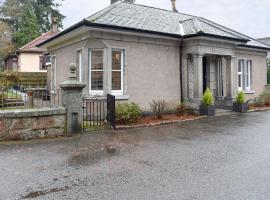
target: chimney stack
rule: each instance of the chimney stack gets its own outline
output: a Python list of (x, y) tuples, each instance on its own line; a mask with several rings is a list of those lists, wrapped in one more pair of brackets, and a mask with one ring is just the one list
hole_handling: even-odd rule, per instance
[(52, 17), (52, 31), (55, 33), (59, 32), (58, 31), (57, 18), (56, 17)]
[(171, 0), (172, 4), (172, 9), (174, 12), (178, 12), (178, 10), (176, 8), (176, 0)]
[[(131, 3), (135, 3), (135, 0), (124, 0), (124, 2)], [(111, 0), (111, 4), (115, 3), (116, 2), (120, 0)]]

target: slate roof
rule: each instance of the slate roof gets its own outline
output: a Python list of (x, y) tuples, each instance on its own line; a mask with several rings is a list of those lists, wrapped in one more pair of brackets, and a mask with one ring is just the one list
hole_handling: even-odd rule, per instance
[(171, 11), (147, 6), (125, 2), (121, 0), (111, 5), (71, 27), (65, 30), (53, 39), (66, 33), (82, 25), (93, 26), (108, 28), (113, 28), (123, 30), (123, 29), (144, 32), (174, 36), (180, 38), (180, 22), (182, 23), (184, 31), (184, 38), (202, 35), (233, 40), (241, 42), (246, 46), (264, 48), (269, 48), (269, 46), (233, 30), (208, 20), (201, 17)]
[(51, 38), (56, 35), (57, 35), (58, 32), (55, 32), (51, 30), (52, 31), (48, 31), (48, 32), (43, 34), (37, 38), (33, 40), (27, 44), (20, 48), (19, 48), (18, 52), (40, 52), (47, 51), (38, 47), (37, 46), (47, 40)]
[(215, 23), (200, 17), (189, 15), (147, 6), (124, 2), (122, 1), (118, 1), (97, 13), (87, 18), (88, 21), (92, 23), (111, 25), (122, 27), (159, 32), (178, 35), (180, 34), (180, 21), (184, 22), (183, 23), (184, 31), (185, 35), (194, 35), (200, 33), (204, 33), (239, 39), (248, 40), (247, 38), (240, 34), (232, 30), (219, 25)]

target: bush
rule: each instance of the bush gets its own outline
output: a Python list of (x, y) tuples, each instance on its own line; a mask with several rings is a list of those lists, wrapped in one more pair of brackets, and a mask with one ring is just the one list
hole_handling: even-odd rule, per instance
[(182, 115), (188, 114), (189, 107), (184, 104), (185, 103), (181, 103), (176, 107), (176, 111), (175, 109), (177, 115), (181, 116)]
[(202, 105), (207, 106), (213, 105), (214, 100), (213, 99), (213, 95), (210, 89), (208, 88), (207, 88), (203, 96), (202, 103)]
[(270, 91), (266, 90), (258, 97), (258, 100), (260, 103), (261, 104), (264, 106), (270, 106)]
[(140, 117), (142, 114), (142, 112), (140, 108), (137, 104), (133, 103), (125, 103), (123, 104), (117, 104), (116, 109), (116, 121), (119, 123), (127, 124), (137, 122)]
[(245, 103), (245, 95), (243, 91), (242, 91), (238, 93), (237, 92), (236, 101), (238, 104), (242, 104)]
[(154, 100), (150, 103), (150, 107), (152, 111), (154, 116), (158, 119), (162, 119), (167, 109), (167, 102), (164, 100)]

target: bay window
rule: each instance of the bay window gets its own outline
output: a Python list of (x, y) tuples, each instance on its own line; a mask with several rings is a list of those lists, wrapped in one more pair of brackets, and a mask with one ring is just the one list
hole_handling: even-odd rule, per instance
[(104, 73), (103, 58), (103, 50), (91, 50), (89, 51), (90, 57), (89, 55), (90, 61), (90, 92), (97, 94), (102, 94), (103, 92), (103, 77)]
[(99, 95), (104, 95), (106, 91), (113, 95), (118, 96), (123, 96), (124, 74), (124, 50), (120, 49), (109, 49), (105, 50), (101, 49), (89, 49), (89, 79), (90, 95), (92, 96)]
[(239, 59), (238, 62), (238, 90), (241, 91), (248, 91), (252, 90), (252, 62), (251, 60)]
[(118, 95), (116, 94), (121, 95), (123, 92), (123, 51), (121, 50), (112, 50), (112, 69), (111, 74), (112, 72), (111, 89), (113, 94)]

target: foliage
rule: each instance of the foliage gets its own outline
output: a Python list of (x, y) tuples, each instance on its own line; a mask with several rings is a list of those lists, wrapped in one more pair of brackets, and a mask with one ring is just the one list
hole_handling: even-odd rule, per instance
[[(1, 21), (7, 23), (12, 31), (12, 35), (14, 46), (18, 48), (25, 44), (29, 42), (34, 38), (50, 30), (52, 25), (52, 18), (56, 19), (56, 21), (59, 27), (62, 28), (62, 21), (64, 17), (59, 11), (58, 9), (61, 4), (55, 2), (61, 2), (64, 0), (5, 0), (0, 7), (0, 13)], [(20, 36), (23, 39), (19, 40)]]
[(269, 90), (265, 90), (258, 98), (259, 103), (263, 106), (270, 106), (270, 91)]
[(152, 111), (154, 116), (158, 119), (162, 119), (167, 109), (167, 102), (164, 100), (154, 100), (150, 103), (150, 107)]
[(119, 123), (127, 124), (137, 122), (137, 121), (142, 114), (142, 112), (140, 108), (137, 104), (133, 103), (125, 103), (123, 104), (117, 104), (116, 109), (116, 121)]
[(183, 115), (187, 114), (189, 109), (188, 106), (183, 103), (179, 103), (181, 104), (177, 105), (176, 110), (176, 114), (180, 116)]
[(259, 97), (255, 98), (254, 99), (249, 101), (249, 106), (254, 106), (259, 107), (266, 106), (270, 106), (270, 92), (269, 90), (265, 90)]
[(198, 114), (195, 110), (188, 106), (184, 103), (180, 103), (179, 106), (178, 104), (175, 110), (176, 115), (180, 116), (187, 115), (192, 115), (197, 116)]
[(236, 101), (238, 104), (242, 104), (245, 103), (245, 95), (243, 91), (242, 91), (238, 93), (236, 97)]
[(28, 42), (33, 40), (39, 36), (40, 34), (38, 30), (37, 19), (37, 18), (32, 9), (28, 8), (24, 10), (22, 17), (21, 23), (18, 24), (18, 29), (15, 33), (14, 36), (14, 40), (16, 44), (17, 47), (21, 47), (28, 43)]
[(207, 106), (213, 105), (214, 100), (213, 99), (213, 95), (210, 89), (208, 88), (207, 88), (203, 96), (202, 103), (202, 105)]
[(65, 0), (57, 0), (59, 1), (53, 0), (32, 0), (32, 4), (34, 9), (34, 11), (37, 17), (38, 27), (38, 31), (39, 29), (41, 34), (42, 33), (49, 31), (51, 28), (52, 18), (56, 19), (56, 24), (57, 22), (58, 27), (63, 28), (62, 21), (65, 17), (60, 13), (58, 9), (61, 5), (59, 2), (63, 2)]
[[(10, 28), (6, 22), (0, 21), (0, 60), (3, 61), (6, 56), (13, 51), (14, 51), (14, 47), (12, 43), (12, 33)], [(4, 69), (4, 62), (1, 62), (0, 65), (0, 71), (3, 71)]]
[(20, 80), (20, 77), (18, 72), (9, 72), (5, 73), (4, 79), (0, 79), (0, 93), (1, 95), (4, 91), (8, 91), (7, 90), (10, 86), (18, 84)]

